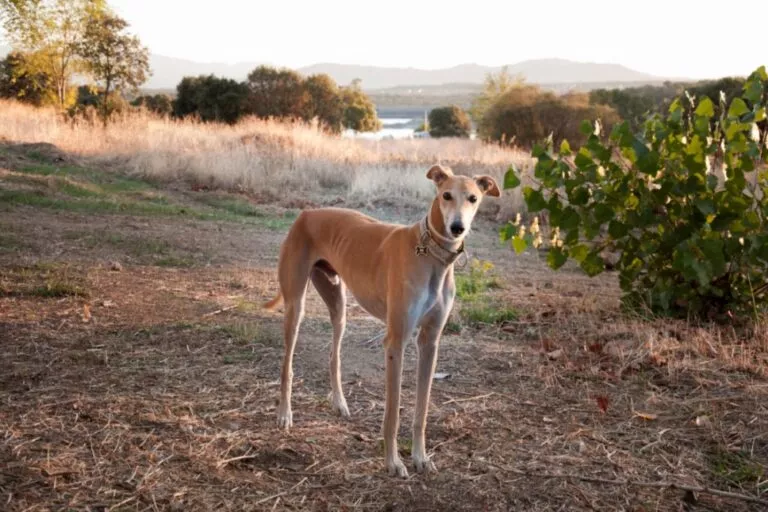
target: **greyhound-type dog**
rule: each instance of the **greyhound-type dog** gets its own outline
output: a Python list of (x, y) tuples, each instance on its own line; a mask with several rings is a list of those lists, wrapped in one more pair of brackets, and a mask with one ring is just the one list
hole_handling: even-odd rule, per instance
[(386, 390), (383, 430), (386, 464), (390, 475), (408, 477), (408, 471), (399, 456), (397, 445), (403, 353), (405, 344), (418, 326), (418, 361), (417, 394), (413, 424), (412, 459), (417, 472), (434, 471), (436, 467), (426, 454), (425, 437), (426, 419), (440, 336), (453, 305), (455, 294), (453, 264), (464, 252), (464, 242), (483, 196), (500, 197), (500, 190), (495, 180), (487, 175), (470, 177), (453, 174), (450, 169), (435, 164), (425, 176), (434, 182), (437, 192), (427, 216), (410, 226), (386, 223), (349, 209), (325, 208), (303, 211), (297, 218), (281, 246), (278, 269), (279, 294), (263, 307), (272, 310), (284, 301), (284, 334), (285, 350), (281, 373), (280, 399), (277, 414), (278, 425), (286, 429), (292, 426), (291, 392), (293, 375), (292, 362), (299, 326), (304, 313), (306, 291), (310, 280), (329, 309), (333, 330), (330, 370), (332, 406), (344, 418), (350, 414), (342, 388), (340, 370), (340, 349), (346, 321), (346, 293), (347, 287), (363, 309), (386, 324), (385, 350)]

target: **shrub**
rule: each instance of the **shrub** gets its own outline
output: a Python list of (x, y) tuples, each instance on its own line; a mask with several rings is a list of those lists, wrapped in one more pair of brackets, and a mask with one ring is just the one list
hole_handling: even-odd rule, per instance
[(307, 107), (310, 97), (304, 86), (303, 77), (295, 71), (288, 69), (278, 69), (263, 65), (254, 69), (248, 76), (247, 82), (248, 92), (248, 109), (249, 113), (261, 118), (296, 119), (306, 119)]
[(362, 91), (359, 81), (353, 81), (351, 85), (342, 89), (341, 95), (344, 106), (343, 123), (344, 127), (359, 132), (371, 132), (381, 130), (382, 124), (378, 118), (375, 106), (367, 95)]
[(589, 102), (595, 105), (603, 105), (611, 107), (616, 111), (622, 120), (628, 121), (632, 130), (639, 130), (650, 115), (665, 113), (673, 100), (683, 93), (684, 88), (682, 84), (665, 83), (661, 86), (645, 86), (621, 89), (597, 89), (589, 92)]
[(196, 77), (184, 77), (177, 87), (177, 95), (173, 105), (174, 114), (178, 117), (197, 116), (203, 121), (219, 121), (231, 124), (235, 123), (246, 113), (245, 104), (248, 92), (246, 86), (232, 79), (220, 78), (210, 75), (201, 75)]
[(66, 110), (66, 114), (71, 118), (80, 118), (91, 122), (95, 120), (96, 115), (100, 112), (106, 111), (110, 113), (121, 113), (126, 111), (129, 107), (129, 105), (122, 95), (115, 91), (111, 92), (106, 100), (108, 102), (105, 109), (103, 103), (105, 101), (103, 89), (92, 85), (80, 85), (76, 91), (76, 98), (74, 104)]
[[(675, 98), (664, 117), (656, 115), (645, 122), (642, 130), (634, 134), (627, 121), (614, 126), (608, 141), (588, 121), (581, 125), (587, 142), (576, 152), (563, 140), (558, 153), (538, 143), (533, 149), (537, 187), (525, 186), (522, 190), (530, 213), (547, 211), (552, 231), (546, 262), (556, 270), (572, 259), (591, 277), (605, 271), (602, 251), (619, 253), (616, 265), (625, 307), (663, 314), (719, 320), (746, 319), (766, 309), (768, 286), (768, 198), (768, 176), (765, 143), (759, 139), (756, 124), (765, 120), (768, 76), (762, 66), (744, 83), (739, 97), (721, 99), (719, 119), (715, 116), (716, 106), (710, 98)], [(510, 224), (501, 229), (502, 239), (509, 240), (517, 252), (541, 244), (541, 233)], [(507, 171), (504, 188), (515, 188), (522, 185), (514, 169)], [(692, 107), (689, 114), (683, 106), (687, 100)], [(718, 178), (717, 160), (724, 162)]]
[(142, 95), (133, 100), (130, 104), (136, 107), (143, 108), (149, 111), (157, 114), (161, 116), (168, 116), (172, 114), (173, 110), (173, 100), (168, 94), (155, 94), (153, 95)]
[(55, 94), (52, 77), (43, 71), (36, 70), (30, 65), (28, 56), (19, 52), (11, 52), (4, 59), (0, 60), (0, 98), (14, 99), (37, 106), (55, 102)]
[(344, 107), (338, 86), (334, 80), (329, 76), (325, 74), (318, 74), (307, 77), (303, 85), (308, 95), (308, 99), (305, 108), (306, 112), (302, 116), (307, 119), (318, 118), (319, 122), (332, 132), (337, 133), (341, 131), (344, 111)]
[(471, 125), (470, 120), (466, 113), (458, 106), (453, 105), (436, 108), (430, 111), (428, 119), (429, 131), (431, 137), (453, 137), (468, 138), (471, 130)]
[(479, 130), (482, 138), (528, 147), (551, 135), (555, 144), (567, 139), (576, 144), (584, 142), (586, 138), (579, 130), (580, 121), (585, 118), (600, 118), (605, 125), (610, 127), (620, 119), (612, 108), (607, 106), (590, 104), (588, 96), (578, 93), (559, 96), (533, 85), (516, 85), (509, 88), (503, 93), (487, 108), (479, 124)]

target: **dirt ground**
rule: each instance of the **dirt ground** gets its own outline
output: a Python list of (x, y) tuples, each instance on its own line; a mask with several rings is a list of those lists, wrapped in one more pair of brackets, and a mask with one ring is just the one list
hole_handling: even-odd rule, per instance
[[(276, 427), (276, 405), (282, 348), (282, 312), (268, 313), (258, 307), (276, 291), (275, 266), (280, 242), (297, 210), (211, 193), (103, 177), (29, 148), (4, 147), (0, 153), (0, 509), (11, 511), (74, 510), (376, 510), (398, 511), (691, 510), (747, 511), (768, 510), (768, 387), (765, 338), (743, 340), (724, 331), (667, 321), (630, 318), (620, 312), (615, 274), (590, 279), (573, 270), (550, 272), (537, 254), (516, 255), (498, 242), (497, 223), (489, 215), (479, 219), (468, 242), (471, 257), (494, 264), (486, 273), (471, 273), (471, 265), (456, 271), (471, 286), (489, 278), (494, 284), (460, 297), (442, 340), (427, 427), (427, 447), (439, 472), (400, 480), (386, 476), (380, 432), (384, 404), (382, 326), (350, 300), (342, 357), (343, 381), (352, 419), (342, 421), (330, 409), (328, 366), (331, 330), (326, 308), (312, 289), (295, 356), (294, 427), (286, 433)], [(406, 351), (400, 437), (403, 461), (410, 462), (410, 426), (415, 396), (415, 346), (411, 343)], [(374, 206), (366, 212), (390, 220), (416, 222), (420, 210)]]

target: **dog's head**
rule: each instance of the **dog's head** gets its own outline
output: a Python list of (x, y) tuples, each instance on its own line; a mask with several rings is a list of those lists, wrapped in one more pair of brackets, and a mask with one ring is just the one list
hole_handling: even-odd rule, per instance
[(489, 175), (478, 175), (471, 177), (458, 175), (454, 175), (452, 171), (439, 165), (433, 165), (427, 173), (427, 178), (433, 181), (437, 187), (437, 199), (445, 228), (445, 235), (458, 241), (463, 239), (469, 231), (473, 220), (482, 199), (485, 195), (499, 197), (501, 193), (496, 181)]

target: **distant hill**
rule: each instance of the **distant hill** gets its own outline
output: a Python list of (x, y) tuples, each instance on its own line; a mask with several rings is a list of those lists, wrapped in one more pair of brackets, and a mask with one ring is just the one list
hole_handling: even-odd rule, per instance
[[(431, 70), (406, 67), (402, 68), (350, 65), (327, 63), (320, 63), (297, 69), (301, 74), (327, 73), (339, 83), (345, 85), (358, 78), (362, 80), (362, 87), (367, 90), (374, 90), (398, 87), (439, 86), (454, 84), (466, 94), (468, 85), (482, 83), (486, 75), (500, 71), (502, 67), (492, 67), (473, 64), (463, 64), (448, 68)], [(640, 82), (661, 82), (664, 78), (633, 70), (619, 64), (605, 63), (578, 62), (562, 59), (540, 59), (524, 61), (507, 67), (512, 75), (523, 74), (529, 83), (554, 85), (563, 84)], [(153, 75), (143, 87), (147, 89), (174, 89), (183, 77), (210, 73), (243, 81), (249, 72), (261, 63), (255, 62), (245, 62), (230, 64), (215, 62), (206, 63), (151, 54), (150, 63)], [(0, 45), (0, 56), (4, 56), (10, 49)]]
[(168, 57), (152, 54), (150, 58), (150, 67), (152, 71), (152, 75), (144, 87), (150, 89), (174, 89), (184, 76), (195, 76), (205, 74), (213, 74), (217, 76), (235, 79), (239, 81), (244, 80), (251, 71), (262, 63), (254, 62), (244, 62), (232, 64), (220, 63), (206, 63)]
[[(357, 78), (361, 78), (363, 87), (369, 90), (408, 86), (432, 86), (448, 84), (479, 84), (483, 82), (487, 74), (499, 72), (502, 68), (498, 67), (481, 66), (476, 64), (465, 64), (444, 69), (430, 70), (411, 68), (388, 68), (369, 66), (357, 66), (334, 64), (317, 64), (299, 69), (303, 74), (320, 73), (327, 73), (339, 83), (346, 84)], [(618, 64), (577, 62), (561, 59), (542, 59), (525, 61), (507, 66), (511, 75), (523, 75), (528, 82), (542, 84), (575, 83), (589, 82), (594, 83), (621, 82), (661, 82), (663, 78), (636, 71)]]

